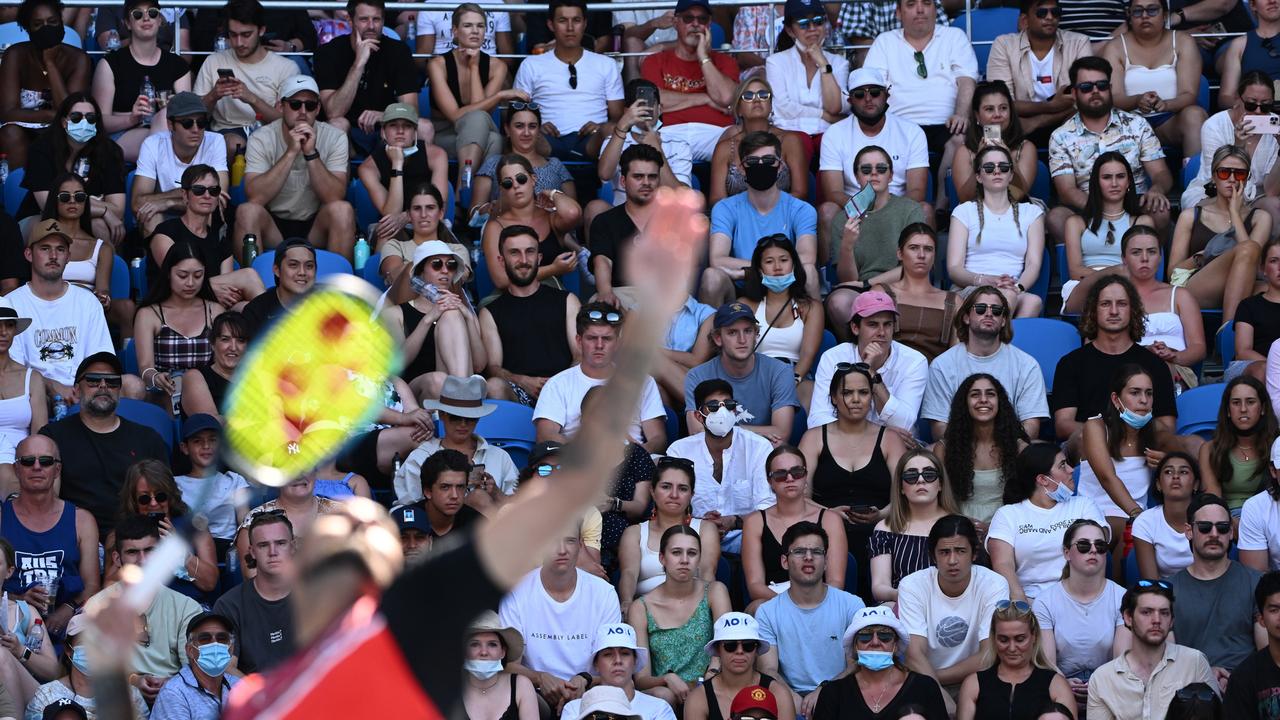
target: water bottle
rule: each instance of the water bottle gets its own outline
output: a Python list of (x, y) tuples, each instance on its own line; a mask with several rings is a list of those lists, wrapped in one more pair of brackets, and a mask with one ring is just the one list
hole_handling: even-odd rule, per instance
[(625, 30), (625, 26), (621, 24), (617, 24), (612, 27), (611, 35), (612, 39), (612, 49), (614, 53), (621, 53), (623, 48), (623, 38)]
[(37, 617), (27, 636), (26, 642), (26, 646), (33, 653), (39, 652), (43, 644), (44, 636), (44, 628), (42, 619)]
[(393, 477), (399, 474), (400, 469), (402, 464), (401, 458), (398, 452), (393, 455)]
[(106, 50), (109, 52), (119, 49), (122, 45), (120, 36), (118, 31), (112, 28), (107, 34)]
[(136, 289), (141, 294), (146, 286), (146, 279), (143, 258), (137, 257), (130, 260), (130, 272), (131, 286)]
[(460, 199), (463, 207), (469, 207), (471, 203), (473, 176), (473, 161), (469, 159), (465, 161), (461, 174), (461, 179), (459, 191)]
[(363, 232), (358, 232), (353, 251), (354, 269), (358, 272), (362, 271), (368, 260), (370, 255), (370, 246)]
[(53, 401), (53, 418), (55, 422), (63, 419), (68, 415), (68, 406), (65, 399), (59, 394), (55, 394)]
[(242, 267), (251, 267), (259, 252), (256, 240), (256, 236), (252, 234), (245, 234), (243, 243), (244, 245)]
[(76, 160), (73, 166), (73, 172), (84, 180), (88, 180), (91, 163), (89, 158), (82, 156)]
[(220, 35), (215, 38), (214, 45), (214, 51), (219, 52), (226, 51), (229, 46), (228, 41), (225, 35)]
[(6, 153), (0, 153), (0, 186), (4, 186), (7, 182), (9, 175), (9, 165)]
[(141, 94), (148, 99), (150, 110), (143, 117), (142, 126), (149, 127), (153, 118), (157, 95), (156, 90), (148, 75), (144, 75), (143, 82), (141, 88)]
[(230, 182), (232, 186), (239, 186), (243, 181), (247, 162), (245, 152), (244, 146), (241, 146), (236, 152), (231, 164), (230, 173)]

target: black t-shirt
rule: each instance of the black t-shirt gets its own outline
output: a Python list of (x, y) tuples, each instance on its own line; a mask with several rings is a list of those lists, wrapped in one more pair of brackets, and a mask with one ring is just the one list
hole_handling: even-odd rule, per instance
[[(66, 171), (65, 165), (56, 162), (50, 132), (66, 132), (61, 128), (51, 128), (40, 134), (28, 149), (28, 157), (21, 187), (29, 191), (15, 216), (20, 219), (40, 214), (42, 209), (37, 205), (33, 192), (52, 192), (54, 180)], [(122, 152), (108, 136), (95, 141), (110, 143), (114, 151), (106, 153), (109, 159), (98, 163), (89, 145), (84, 150), (91, 161), (86, 189), (90, 195), (103, 196), (126, 193)]]
[(625, 270), (624, 251), (636, 237), (637, 229), (631, 217), (626, 211), (625, 204), (612, 208), (596, 217), (592, 222), (590, 235), (592, 252), (609, 258), (612, 262), (611, 280), (614, 287), (630, 286)]
[(119, 508), (119, 495), (128, 467), (143, 459), (154, 459), (169, 464), (170, 453), (163, 439), (152, 429), (121, 417), (118, 429), (108, 433), (96, 433), (84, 426), (80, 413), (76, 413), (45, 426), (40, 432), (57, 442), (62, 461), (60, 498), (90, 512), (98, 523), (100, 533), (104, 538), (113, 529)]
[[(156, 229), (156, 234), (162, 234), (173, 240), (175, 244), (182, 243), (190, 244), (195, 249), (208, 277), (220, 275), (222, 263), (232, 256), (230, 242), (220, 228), (210, 228), (208, 236), (202, 237), (190, 231), (180, 218), (171, 218), (159, 224)], [(149, 265), (154, 266), (156, 261), (148, 253)]]
[(296, 648), (293, 617), (288, 597), (275, 601), (265, 600), (257, 591), (252, 580), (246, 580), (223, 595), (214, 603), (213, 612), (225, 615), (235, 622), (237, 629), (238, 667), (243, 673), (263, 672), (271, 669), (290, 656)]
[[(400, 95), (419, 92), (422, 87), (411, 52), (405, 43), (383, 36), (378, 51), (372, 54), (366, 66), (351, 106), (345, 116), (354, 128), (362, 111), (373, 110), (382, 113), (389, 104), (396, 102)], [(355, 63), (355, 53), (349, 34), (334, 38), (320, 47), (313, 57), (314, 75), (320, 90), (336, 90), (343, 84), (350, 69)]]
[(283, 313), (284, 309), (281, 303), (275, 288), (270, 288), (247, 303), (242, 312), (248, 325), (248, 339), (252, 339), (270, 322)]
[(25, 246), (20, 229), (16, 221), (8, 212), (0, 212), (0, 279), (16, 279), (23, 283), (27, 282), (30, 278), (31, 272), (30, 264), (26, 259), (24, 253)]
[(1268, 355), (1272, 343), (1280, 337), (1280, 303), (1275, 303), (1265, 299), (1262, 294), (1247, 297), (1238, 305), (1235, 321), (1238, 324), (1243, 322), (1251, 325), (1253, 329), (1253, 349), (1264, 357)]
[(896, 711), (910, 704), (921, 705), (926, 720), (947, 720), (948, 716), (940, 687), (933, 678), (910, 671), (901, 688), (878, 713), (872, 713), (860, 690), (855, 674), (827, 683), (813, 712), (813, 720), (840, 720), (883, 717), (888, 718), (899, 716)]
[(1232, 673), (1223, 699), (1224, 717), (1233, 720), (1280, 720), (1280, 669), (1271, 657), (1269, 648), (1264, 647), (1243, 661)]
[(1122, 366), (1133, 363), (1143, 367), (1152, 378), (1154, 391), (1153, 410), (1154, 417), (1177, 416), (1172, 378), (1166, 363), (1146, 348), (1135, 344), (1119, 355), (1112, 355), (1101, 352), (1091, 343), (1066, 354), (1057, 364), (1051, 396), (1051, 409), (1055, 412), (1060, 409), (1073, 407), (1077, 409), (1075, 418), (1078, 423), (1102, 413), (1110, 397), (1112, 379)]
[[(403, 210), (408, 211), (412, 199), (414, 190), (422, 184), (429, 184), (431, 180), (431, 171), (427, 163), (425, 143), (421, 141), (417, 142), (418, 151), (406, 158), (403, 163)], [(381, 182), (384, 188), (388, 188), (391, 180), (391, 163), (386, 154), (385, 144), (380, 139), (370, 156), (379, 171)]]
[(162, 51), (160, 61), (154, 66), (142, 66), (125, 46), (108, 54), (104, 58), (111, 69), (114, 77), (115, 89), (111, 111), (119, 113), (129, 113), (141, 92), (144, 78), (149, 78), (155, 90), (173, 92), (175, 83), (186, 75), (190, 69), (186, 61), (172, 52)]

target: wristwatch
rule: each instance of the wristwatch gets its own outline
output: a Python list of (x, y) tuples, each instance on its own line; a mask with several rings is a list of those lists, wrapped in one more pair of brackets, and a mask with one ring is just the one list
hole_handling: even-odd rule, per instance
[(309, 162), (320, 158), (320, 154), (317, 152), (313, 152), (310, 154), (304, 154), (304, 161)]
[(25, 663), (28, 661), (32, 654), (32, 650), (29, 648), (24, 648), (24, 651), (20, 658), (20, 662)]
[(1185, 10), (1181, 8), (1173, 12), (1179, 17), (1179, 24), (1185, 24), (1187, 21)]
[(404, 177), (404, 170), (391, 169), (389, 173), (389, 177)]
[(826, 64), (823, 72), (826, 74), (831, 74), (833, 71), (832, 65), (828, 63), (829, 64)]
[(878, 384), (882, 384), (883, 382), (881, 375), (877, 372), (877, 373), (873, 374), (871, 378), (871, 384), (874, 385)]
[(1016, 283), (1015, 285), (1016, 289), (1020, 292), (1026, 292), (1026, 288), (1020, 283)]

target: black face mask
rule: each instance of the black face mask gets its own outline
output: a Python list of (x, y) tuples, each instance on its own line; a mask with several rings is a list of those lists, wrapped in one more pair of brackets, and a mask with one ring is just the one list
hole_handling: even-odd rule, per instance
[(748, 186), (758, 191), (764, 191), (776, 185), (779, 173), (779, 168), (778, 164), (772, 165), (758, 164), (756, 165), (749, 165), (744, 168), (745, 179)]
[(44, 50), (55, 47), (60, 44), (64, 36), (64, 32), (61, 25), (52, 26), (46, 25), (31, 33), (30, 34), (31, 42), (37, 49)]

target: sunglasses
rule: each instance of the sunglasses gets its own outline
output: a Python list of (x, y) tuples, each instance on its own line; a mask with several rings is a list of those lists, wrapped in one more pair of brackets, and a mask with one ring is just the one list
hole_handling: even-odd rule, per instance
[(145, 11), (141, 9), (135, 9), (130, 13), (133, 20), (138, 21), (142, 20), (145, 15), (148, 19), (155, 20), (160, 16), (160, 11), (155, 8), (150, 8)]
[(937, 470), (932, 468), (927, 468), (923, 470), (911, 469), (903, 471), (901, 478), (902, 481), (908, 484), (913, 485), (924, 483), (931, 484), (938, 481), (940, 476)]
[(657, 469), (664, 469), (674, 467), (692, 471), (695, 467), (693, 461), (686, 458), (675, 457), (671, 456), (663, 456), (657, 460), (656, 465)]
[(232, 634), (225, 632), (212, 633), (206, 632), (194, 636), (191, 640), (192, 643), (198, 646), (204, 645), (216, 642), (228, 645), (232, 642), (233, 638)]
[(536, 466), (536, 474), (541, 477), (548, 477), (554, 472), (560, 469), (561, 465), (555, 464), (543, 463)]
[(509, 108), (514, 111), (521, 111), (525, 110), (536, 111), (540, 110), (540, 106), (537, 102), (511, 101), (508, 105)]
[(98, 120), (98, 114), (95, 112), (86, 112), (75, 111), (68, 113), (67, 118), (70, 123), (78, 123), (85, 119), (92, 124), (96, 124)]
[(1161, 580), (1155, 580), (1141, 579), (1135, 584), (1140, 588), (1157, 588), (1172, 592), (1172, 587), (1168, 582)]
[(617, 325), (621, 323), (622, 317), (620, 313), (616, 312), (605, 312), (598, 310), (590, 310), (585, 313), (585, 317), (588, 321), (595, 322), (604, 322), (610, 325)]
[(1213, 690), (1207, 687), (1186, 687), (1178, 689), (1175, 693), (1175, 698), (1186, 703), (1195, 700), (1203, 702), (1213, 702), (1217, 697)]
[(1107, 554), (1109, 547), (1108, 543), (1103, 540), (1096, 540), (1091, 542), (1087, 540), (1079, 540), (1074, 542), (1074, 546), (1077, 551), (1082, 554), (1088, 554), (1092, 548), (1098, 555), (1103, 555)]
[(720, 648), (725, 651), (731, 653), (736, 653), (740, 650), (745, 653), (755, 653), (760, 646), (760, 642), (756, 640), (726, 640), (719, 643)]
[(60, 463), (60, 460), (52, 456), (44, 455), (39, 456), (23, 456), (16, 458), (16, 462), (25, 467), (34, 467), (38, 462), (41, 467), (51, 467)]
[(1228, 521), (1213, 522), (1209, 521), (1197, 521), (1192, 524), (1199, 533), (1204, 534), (1208, 534), (1215, 529), (1219, 535), (1229, 535), (1232, 531), (1232, 523)]
[(1149, 6), (1141, 6), (1130, 8), (1129, 14), (1132, 18), (1155, 17), (1163, 12), (1163, 8), (1158, 5), (1151, 5)]
[(479, 418), (468, 417), (460, 415), (457, 415), (441, 411), (442, 419), (446, 419), (453, 423), (478, 423)]
[(1027, 614), (1031, 613), (1032, 609), (1030, 604), (1021, 600), (1002, 599), (996, 603), (996, 610), (1003, 611), (1012, 608), (1017, 614)]
[(510, 190), (516, 185), (525, 186), (529, 181), (529, 176), (524, 173), (518, 173), (513, 177), (503, 178), (500, 182), (500, 186), (504, 189)]
[(822, 548), (804, 547), (790, 549), (787, 554), (796, 558), (800, 558), (812, 556), (815, 557), (824, 557), (826, 554), (826, 550)]
[(1051, 15), (1059, 19), (1062, 15), (1062, 8), (1055, 6), (1053, 7), (1045, 7), (1037, 8), (1035, 12), (1035, 18), (1043, 19)]
[(802, 30), (806, 30), (812, 27), (823, 27), (826, 23), (826, 17), (821, 15), (808, 18), (797, 19), (794, 23), (796, 27)]
[(788, 468), (779, 469), (768, 472), (767, 476), (770, 481), (779, 482), (785, 480), (789, 474), (793, 479), (803, 479), (807, 473), (806, 467), (799, 465)]
[(1007, 162), (989, 162), (981, 165), (980, 167), (983, 172), (987, 174), (995, 174), (997, 171), (1001, 174), (1008, 174), (1012, 169), (1012, 164)]
[(58, 202), (65, 203), (75, 202), (76, 203), (84, 203), (87, 201), (88, 197), (87, 193), (83, 191), (72, 192), (62, 191), (56, 194)]
[(731, 412), (736, 412), (741, 407), (740, 403), (734, 400), (719, 401), (715, 400), (711, 400), (704, 403), (703, 407), (710, 413), (714, 413), (723, 407)]
[(710, 15), (690, 13), (684, 13), (676, 17), (684, 24), (699, 24), (704, 26), (709, 25), (711, 19)]
[(1111, 80), (1100, 80), (1098, 81), (1089, 81), (1077, 83), (1075, 87), (1079, 92), (1087, 94), (1093, 92), (1095, 89), (1100, 92), (1106, 92), (1111, 89)]
[(836, 370), (840, 372), (857, 371), (869, 374), (871, 370), (869, 363), (862, 362), (852, 363), (842, 362), (836, 364)]
[(137, 505), (142, 506), (151, 505), (153, 500), (157, 504), (169, 502), (169, 497), (167, 492), (160, 491), (153, 494), (149, 493), (144, 493), (137, 496)]
[(301, 100), (289, 99), (284, 102), (294, 111), (298, 111), (304, 108), (308, 112), (314, 112), (318, 110), (320, 105), (319, 100)]
[(769, 100), (772, 96), (772, 92), (768, 90), (758, 90), (754, 91), (748, 90), (741, 93), (740, 97), (742, 101)]
[(1242, 104), (1246, 111), (1252, 113), (1261, 110), (1262, 113), (1270, 113), (1275, 106), (1275, 102), (1245, 100), (1241, 100)]
[(856, 642), (863, 644), (870, 643), (874, 638), (885, 644), (892, 642), (897, 639), (897, 634), (891, 630), (880, 630), (876, 631), (864, 630), (856, 633), (855, 638)]
[(928, 71), (926, 66), (924, 53), (921, 51), (916, 51), (913, 55), (914, 60), (917, 62), (916, 74), (922, 79), (928, 79)]
[(434, 270), (438, 271), (446, 268), (450, 271), (456, 271), (459, 265), (459, 261), (454, 258), (445, 259), (443, 258), (435, 258), (430, 261), (430, 267)]
[(883, 175), (889, 172), (889, 165), (884, 163), (869, 164), (861, 164), (858, 168), (859, 173), (864, 175), (879, 174)]
[(87, 373), (81, 377), (81, 382), (90, 386), (103, 385), (109, 388), (119, 388), (122, 384), (122, 376), (118, 374), (94, 373)]
[(185, 118), (171, 119), (174, 124), (180, 126), (185, 129), (190, 130), (193, 126), (203, 130), (209, 127), (210, 121), (208, 117), (204, 116), (190, 117)]
[(1264, 38), (1260, 40), (1260, 44), (1266, 51), (1270, 57), (1280, 59), (1280, 51), (1277, 50), (1274, 45), (1274, 38)]
[(211, 196), (215, 197), (221, 195), (221, 187), (218, 185), (212, 185), (208, 186), (200, 184), (194, 184), (190, 186), (189, 191), (192, 195), (198, 197), (207, 193)]
[(773, 155), (767, 156), (752, 156), (743, 160), (744, 167), (750, 167), (761, 166), (772, 167), (778, 165), (779, 161), (778, 157)]
[(850, 95), (857, 100), (863, 100), (868, 94), (872, 98), (878, 98), (884, 94), (884, 89), (877, 87), (872, 87), (868, 88), (860, 88), (850, 91)]
[(576, 90), (578, 83), (578, 76), (575, 64), (572, 63), (568, 64), (569, 78), (569, 84), (570, 88)]
[(1230, 168), (1219, 168), (1215, 170), (1215, 175), (1218, 180), (1225, 181), (1232, 178), (1238, 182), (1243, 182), (1248, 178), (1249, 171), (1244, 169)]
[(997, 304), (979, 303), (975, 303), (972, 309), (974, 313), (980, 316), (984, 315), (990, 312), (993, 317), (1002, 317), (1005, 313), (1005, 308), (1001, 305)]

